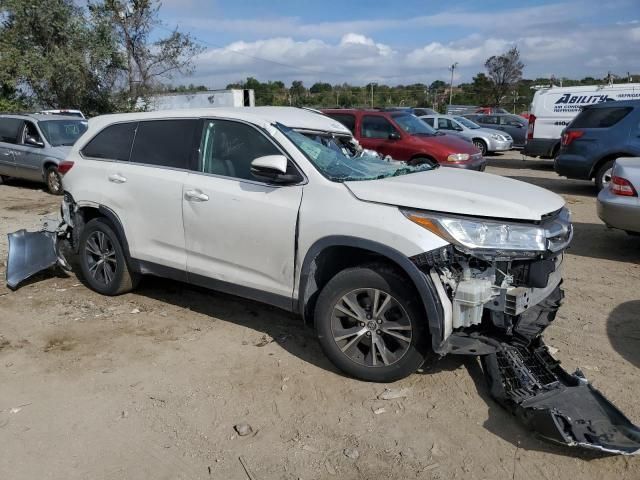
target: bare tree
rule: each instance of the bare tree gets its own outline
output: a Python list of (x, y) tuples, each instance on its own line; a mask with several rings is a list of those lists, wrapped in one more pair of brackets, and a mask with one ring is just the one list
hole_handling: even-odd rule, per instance
[(491, 97), (495, 106), (499, 106), (513, 88), (522, 78), (522, 72), (525, 65), (520, 59), (520, 53), (517, 47), (514, 47), (503, 54), (496, 56), (492, 56), (485, 62), (485, 66), (488, 76), (491, 81), (492, 85)]
[[(190, 35), (180, 32), (176, 29), (170, 30), (163, 26), (157, 15), (162, 4), (157, 0), (105, 0), (100, 6), (94, 4), (94, 8), (102, 8), (111, 20), (127, 62), (127, 79), (129, 94), (132, 101), (147, 94), (155, 83), (161, 78), (172, 78), (175, 74), (190, 75), (194, 71), (193, 58), (203, 50)], [(151, 41), (151, 33), (157, 29), (168, 30), (168, 35), (155, 41)]]

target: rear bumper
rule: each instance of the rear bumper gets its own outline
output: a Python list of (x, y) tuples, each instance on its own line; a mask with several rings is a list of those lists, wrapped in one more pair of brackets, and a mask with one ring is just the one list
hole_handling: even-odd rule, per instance
[(600, 219), (608, 226), (630, 232), (640, 233), (640, 200), (636, 197), (626, 197), (612, 194), (609, 189), (605, 188), (599, 193), (597, 201), (597, 213)]
[(551, 157), (554, 149), (559, 143), (561, 139), (534, 139), (528, 140), (525, 144), (523, 153), (528, 156), (537, 157)]
[(568, 178), (590, 180), (591, 178), (592, 162), (581, 156), (562, 153), (555, 158), (554, 165), (554, 170), (560, 175)]

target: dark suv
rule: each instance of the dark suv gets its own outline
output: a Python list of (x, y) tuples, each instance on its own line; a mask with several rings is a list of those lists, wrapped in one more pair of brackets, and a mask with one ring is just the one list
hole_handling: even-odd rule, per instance
[(563, 132), (560, 150), (555, 160), (554, 169), (559, 175), (574, 179), (595, 180), (596, 187), (600, 190), (609, 184), (614, 160), (620, 157), (640, 157), (640, 100), (626, 101), (606, 102), (589, 106), (579, 113)]

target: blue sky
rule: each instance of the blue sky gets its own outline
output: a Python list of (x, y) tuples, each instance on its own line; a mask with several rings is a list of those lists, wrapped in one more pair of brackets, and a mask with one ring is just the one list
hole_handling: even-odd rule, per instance
[(518, 1), (495, 0), (454, 2), (349, 0), (296, 1), (292, 0), (251, 1), (247, 0), (164, 0), (160, 15), (168, 27), (178, 26), (198, 39), (206, 49), (196, 60), (196, 73), (189, 79), (178, 78), (173, 81), (201, 83), (213, 88), (223, 87), (229, 82), (253, 76), (263, 80), (304, 80), (306, 84), (319, 82), (364, 84), (373, 81), (395, 84), (433, 81), (448, 78), (447, 66), (457, 61), (456, 82), (466, 81), (483, 68), (484, 60), (515, 45), (519, 46), (525, 65), (525, 77), (551, 76), (562, 77), (604, 76), (609, 70), (619, 74), (640, 72), (640, 0)]

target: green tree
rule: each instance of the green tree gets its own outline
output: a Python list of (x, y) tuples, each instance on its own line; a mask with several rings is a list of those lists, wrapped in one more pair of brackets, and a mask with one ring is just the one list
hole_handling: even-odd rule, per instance
[(0, 0), (0, 83), (2, 93), (14, 92), (12, 102), (24, 97), (26, 103), (44, 107), (65, 108), (78, 108), (90, 114), (113, 110), (114, 106), (113, 88), (124, 65), (116, 47), (111, 28), (104, 18), (91, 11), (86, 12), (71, 0), (43, 0), (37, 3), (27, 0)]
[(492, 83), (492, 104), (499, 107), (507, 95), (521, 79), (524, 64), (520, 59), (520, 53), (516, 46), (506, 52), (500, 55), (490, 57), (485, 63), (487, 74)]
[(127, 68), (127, 83), (131, 102), (148, 94), (161, 78), (172, 78), (174, 74), (190, 75), (194, 68), (193, 58), (204, 50), (197, 44), (189, 34), (182, 33), (176, 29), (170, 30), (167, 36), (159, 36), (158, 30), (164, 28), (159, 19), (158, 13), (161, 5), (158, 0), (104, 0), (103, 2), (91, 4), (93, 9), (102, 11), (111, 21), (121, 50), (125, 53)]

